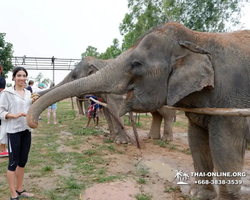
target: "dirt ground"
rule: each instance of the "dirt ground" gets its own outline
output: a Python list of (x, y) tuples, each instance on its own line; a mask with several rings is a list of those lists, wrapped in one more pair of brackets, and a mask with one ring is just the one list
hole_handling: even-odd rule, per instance
[[(137, 198), (139, 200), (157, 200), (168, 199), (172, 200), (191, 199), (188, 193), (190, 188), (194, 183), (194, 177), (189, 173), (194, 171), (193, 167), (193, 163), (189, 149), (187, 138), (186, 128), (174, 127), (174, 139), (165, 147), (156, 144), (157, 140), (152, 140), (147, 138), (148, 131), (137, 128), (141, 146), (141, 150), (134, 145), (122, 145), (116, 144), (116, 148), (120, 149), (124, 152), (125, 147), (125, 154), (109, 154), (107, 151), (106, 158), (112, 158), (113, 162), (104, 166), (109, 173), (121, 173), (127, 175), (127, 179), (106, 183), (97, 183), (92, 187), (86, 189), (79, 197), (80, 200), (136, 200), (135, 195), (142, 193), (147, 195), (150, 199), (145, 197)], [(245, 200), (250, 199), (250, 151), (247, 149), (245, 157), (245, 163), (243, 171), (247, 173), (247, 176), (242, 178), (243, 182), (242, 187), (242, 199)], [(53, 177), (40, 177), (39, 181), (26, 179), (29, 175), (28, 172), (25, 176), (25, 182), (28, 187), (34, 185), (38, 188), (48, 189), (52, 187), (53, 181)], [(177, 184), (180, 180), (175, 178), (176, 170), (180, 171), (181, 170), (190, 176), (184, 181), (188, 184), (181, 185)], [(70, 176), (70, 166), (65, 165), (62, 169), (55, 170), (55, 176), (62, 174), (65, 176)], [(140, 183), (136, 180), (135, 175), (140, 170), (148, 171), (143, 178), (146, 182), (144, 184)], [(96, 137), (90, 137), (89, 144), (95, 143), (98, 144), (102, 144), (105, 136), (103, 134)], [(61, 130), (60, 135), (65, 138), (70, 137), (70, 133), (63, 131), (63, 125), (59, 125)], [(58, 151), (65, 152), (74, 151), (61, 144)], [(186, 120), (186, 117), (177, 115), (177, 122), (180, 121)], [(81, 152), (88, 147), (81, 146), (77, 151)], [(133, 134), (131, 128), (129, 134)]]
[[(120, 172), (127, 173), (128, 177), (127, 181), (121, 181), (99, 184), (87, 189), (82, 195), (82, 200), (133, 200), (135, 199), (134, 195), (141, 192), (149, 195), (154, 200), (171, 199), (175, 200), (186, 199), (191, 199), (188, 192), (190, 188), (194, 183), (194, 178), (189, 173), (194, 171), (192, 158), (190, 153), (187, 153), (189, 149), (186, 130), (174, 127), (174, 139), (169, 144), (170, 148), (164, 148), (154, 144), (152, 140), (147, 139), (147, 131), (138, 129), (139, 136), (142, 149), (140, 150), (133, 145), (128, 146), (124, 155), (111, 155), (115, 157), (114, 162), (105, 167), (111, 172)], [(249, 199), (250, 195), (250, 151), (247, 149), (245, 157), (245, 163), (243, 171), (247, 173), (247, 176), (242, 178), (244, 182), (242, 185), (242, 199)], [(150, 172), (143, 178), (146, 180), (146, 184), (140, 184), (133, 178), (133, 174), (140, 169), (145, 169)], [(176, 170), (181, 170), (189, 175), (188, 180), (184, 181), (188, 184), (180, 185), (176, 184), (181, 180), (175, 179)], [(185, 120), (182, 115), (182, 119), (177, 117), (177, 120)], [(141, 200), (145, 200), (148, 198), (141, 198)], [(129, 134), (133, 134), (131, 130)]]

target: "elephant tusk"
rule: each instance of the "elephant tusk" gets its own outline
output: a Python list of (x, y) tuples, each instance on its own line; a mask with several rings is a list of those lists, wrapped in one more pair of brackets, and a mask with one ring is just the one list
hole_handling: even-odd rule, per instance
[(109, 108), (108, 105), (109, 104), (104, 103), (92, 98), (91, 96), (90, 99), (90, 100), (94, 101), (94, 102), (107, 108)]
[(178, 110), (182, 111), (195, 113), (202, 114), (214, 115), (231, 116), (236, 116), (249, 117), (250, 115), (250, 109), (246, 109), (228, 108), (182, 108), (178, 107), (164, 106), (165, 107), (171, 109)]

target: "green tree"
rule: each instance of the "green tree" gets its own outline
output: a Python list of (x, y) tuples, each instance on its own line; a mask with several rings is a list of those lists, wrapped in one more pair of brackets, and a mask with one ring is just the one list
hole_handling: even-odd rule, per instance
[(85, 52), (81, 54), (82, 58), (83, 59), (88, 56), (90, 56), (94, 57), (99, 58), (100, 54), (100, 53), (97, 52), (97, 48), (96, 48), (92, 46), (88, 46)]
[(122, 46), (122, 50), (125, 50), (129, 48), (147, 31), (155, 27), (163, 24), (167, 22), (172, 21), (178, 22), (191, 29), (199, 31), (214, 32), (221, 32), (226, 31), (227, 23), (233, 26), (238, 24), (240, 19), (240, 12), (244, 2), (248, 2), (248, 0), (230, 0), (232, 1), (224, 0), (128, 0), (129, 13), (126, 14), (122, 22), (119, 27), (120, 32), (124, 37)]
[(121, 54), (121, 50), (119, 46), (119, 40), (115, 38), (113, 41), (113, 45), (111, 45), (111, 46), (107, 48), (105, 52), (100, 54), (99, 58), (102, 59), (113, 59), (120, 55)]
[(12, 51), (13, 45), (11, 43), (7, 42), (6, 42), (4, 38), (6, 34), (4, 33), (0, 33), (0, 63), (3, 65), (4, 69), (2, 75), (5, 78), (7, 78), (7, 73), (12, 70), (14, 66), (12, 64), (13, 50)]
[(100, 59), (113, 59), (117, 57), (117, 56), (121, 54), (121, 50), (119, 46), (119, 40), (115, 38), (114, 40), (113, 38), (113, 44), (109, 47), (107, 48), (105, 52), (101, 53), (97, 52), (97, 48), (90, 46), (88, 46), (85, 52), (81, 54), (83, 58), (87, 56), (91, 56)]
[(44, 87), (47, 87), (51, 81), (49, 80), (51, 79), (45, 78), (46, 79), (42, 78), (45, 76), (40, 72), (35, 79), (34, 79), (38, 86), (39, 86), (40, 83), (42, 83), (46, 86)]

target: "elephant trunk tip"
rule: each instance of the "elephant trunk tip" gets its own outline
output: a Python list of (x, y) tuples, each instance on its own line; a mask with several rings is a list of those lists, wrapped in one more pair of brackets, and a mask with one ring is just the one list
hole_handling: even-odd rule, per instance
[(32, 116), (31, 115), (27, 115), (26, 118), (27, 123), (29, 127), (33, 129), (37, 128), (38, 124), (38, 122), (34, 120)]

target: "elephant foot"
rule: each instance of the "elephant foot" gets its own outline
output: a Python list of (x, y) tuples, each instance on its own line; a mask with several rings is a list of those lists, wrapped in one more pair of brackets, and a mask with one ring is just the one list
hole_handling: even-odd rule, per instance
[(173, 135), (166, 135), (164, 134), (161, 139), (161, 140), (166, 141), (168, 142), (173, 141)]
[(132, 143), (126, 138), (121, 136), (117, 136), (115, 139), (115, 143), (120, 144), (127, 144)]
[(160, 135), (156, 135), (149, 133), (148, 138), (151, 139), (160, 139)]
[(216, 198), (217, 196), (217, 194), (213, 186), (214, 185), (195, 185), (190, 189), (190, 193), (191, 197), (197, 200), (212, 200)]

